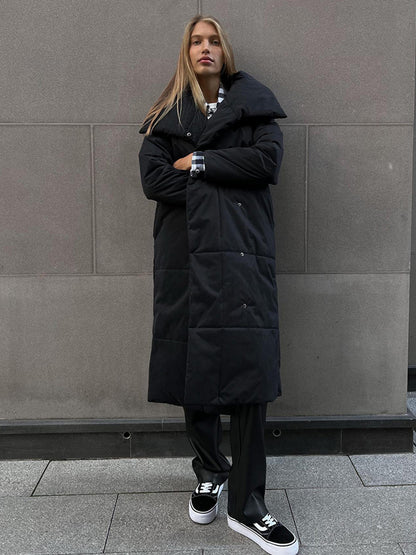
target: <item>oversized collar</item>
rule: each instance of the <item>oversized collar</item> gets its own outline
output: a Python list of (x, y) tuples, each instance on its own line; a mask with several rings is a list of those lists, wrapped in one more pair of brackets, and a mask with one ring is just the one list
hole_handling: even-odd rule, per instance
[[(283, 118), (287, 117), (272, 91), (245, 71), (238, 71), (226, 79), (221, 79), (226, 90), (225, 98), (218, 106), (216, 112), (208, 119), (204, 130), (198, 141), (198, 148), (202, 148), (209, 143), (217, 133), (233, 125), (240, 120), (254, 118)], [(194, 118), (203, 115), (194, 102), (191, 90), (188, 86), (182, 96), (182, 106), (181, 123), (178, 119), (176, 106), (172, 107), (165, 117), (157, 123), (153, 130), (154, 135), (172, 135), (188, 140), (188, 130), (192, 125)], [(139, 133), (146, 133), (148, 122), (140, 128)]]

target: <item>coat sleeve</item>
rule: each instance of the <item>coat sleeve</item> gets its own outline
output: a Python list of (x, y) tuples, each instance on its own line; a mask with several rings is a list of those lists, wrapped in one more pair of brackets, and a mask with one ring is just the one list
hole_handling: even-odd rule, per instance
[(280, 167), (283, 155), (283, 135), (278, 124), (271, 118), (257, 125), (254, 129), (252, 146), (242, 147), (235, 147), (204, 151), (205, 167), (205, 172), (204, 176), (207, 181), (226, 186), (264, 186), (268, 184), (277, 184)]
[(188, 170), (180, 170), (173, 167), (173, 161), (168, 138), (160, 136), (150, 135), (144, 137), (142, 145), (138, 154), (140, 165), (141, 182), (145, 196), (149, 199), (177, 205), (186, 205), (186, 195), (189, 172)]

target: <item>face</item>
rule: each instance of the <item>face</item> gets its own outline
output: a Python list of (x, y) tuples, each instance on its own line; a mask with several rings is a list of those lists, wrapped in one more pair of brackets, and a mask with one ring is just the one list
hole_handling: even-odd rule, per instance
[(220, 75), (221, 69), (224, 62), (224, 57), (222, 48), (220, 44), (220, 39), (215, 28), (211, 23), (200, 21), (195, 25), (191, 34), (189, 53), (191, 64), (197, 76), (201, 76)]

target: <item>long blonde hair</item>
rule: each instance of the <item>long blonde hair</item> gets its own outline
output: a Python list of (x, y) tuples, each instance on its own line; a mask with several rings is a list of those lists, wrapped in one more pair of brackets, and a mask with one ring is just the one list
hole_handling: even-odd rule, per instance
[(145, 135), (149, 135), (154, 127), (169, 111), (176, 103), (176, 107), (179, 121), (181, 121), (182, 103), (182, 96), (185, 89), (189, 85), (194, 99), (195, 105), (205, 114), (205, 99), (202, 91), (192, 66), (189, 55), (190, 41), (192, 32), (196, 24), (201, 21), (210, 23), (214, 26), (219, 37), (223, 52), (224, 58), (224, 63), (221, 72), (221, 76), (222, 80), (236, 72), (233, 50), (227, 35), (220, 23), (215, 17), (211, 16), (196, 15), (187, 23), (185, 28), (176, 69), (175, 73), (158, 99), (152, 106), (146, 115), (142, 123), (150, 123)]

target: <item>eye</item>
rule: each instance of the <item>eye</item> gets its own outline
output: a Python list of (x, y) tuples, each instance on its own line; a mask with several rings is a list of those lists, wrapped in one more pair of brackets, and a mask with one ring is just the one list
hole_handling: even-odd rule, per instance
[(220, 44), (220, 41), (215, 39), (214, 41), (213, 39), (213, 44), (217, 46), (221, 45)]
[(200, 42), (200, 41), (196, 39), (192, 41), (192, 44), (196, 44)]

